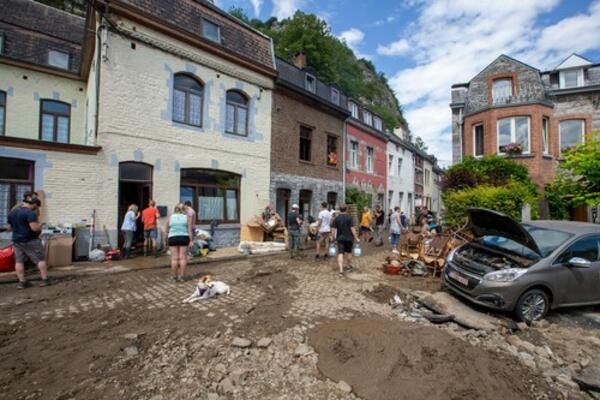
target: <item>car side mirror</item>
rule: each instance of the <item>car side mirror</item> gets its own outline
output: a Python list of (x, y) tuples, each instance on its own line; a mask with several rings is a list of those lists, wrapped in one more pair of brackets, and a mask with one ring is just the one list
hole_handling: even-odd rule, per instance
[(592, 263), (588, 260), (580, 257), (573, 257), (568, 261), (568, 265), (578, 268), (590, 268)]

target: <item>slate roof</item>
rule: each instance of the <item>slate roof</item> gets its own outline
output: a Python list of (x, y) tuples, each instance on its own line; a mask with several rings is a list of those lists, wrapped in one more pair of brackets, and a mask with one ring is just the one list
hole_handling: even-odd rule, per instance
[(199, 38), (203, 38), (201, 31), (201, 25), (203, 17), (219, 25), (221, 32), (221, 43), (210, 42), (216, 45), (268, 68), (274, 69), (271, 42), (269, 38), (246, 25), (207, 1), (203, 0), (119, 0), (120, 3), (133, 7), (143, 13), (159, 20), (163, 24), (175, 27)]
[(4, 38), (4, 47), (1, 56), (38, 65), (47, 66), (48, 50), (53, 49), (68, 52), (70, 56), (69, 71), (76, 74), (79, 72), (82, 46), (84, 35), (85, 19), (31, 0), (0, 0), (0, 33)]

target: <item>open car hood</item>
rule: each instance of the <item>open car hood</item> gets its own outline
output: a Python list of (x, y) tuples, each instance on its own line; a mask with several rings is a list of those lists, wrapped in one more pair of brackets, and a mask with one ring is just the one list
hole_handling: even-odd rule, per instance
[(532, 250), (542, 257), (542, 253), (534, 240), (528, 232), (524, 229), (522, 225), (504, 214), (491, 210), (479, 208), (473, 208), (468, 210), (469, 216), (469, 226), (471, 231), (477, 238), (488, 235), (505, 237), (514, 241)]

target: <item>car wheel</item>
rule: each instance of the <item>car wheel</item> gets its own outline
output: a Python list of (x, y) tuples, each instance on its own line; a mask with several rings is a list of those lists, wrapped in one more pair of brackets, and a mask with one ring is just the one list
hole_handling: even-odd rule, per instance
[(516, 306), (515, 311), (517, 318), (521, 321), (530, 322), (542, 319), (546, 314), (549, 308), (549, 300), (548, 296), (544, 291), (537, 289), (531, 289), (523, 294), (519, 299)]

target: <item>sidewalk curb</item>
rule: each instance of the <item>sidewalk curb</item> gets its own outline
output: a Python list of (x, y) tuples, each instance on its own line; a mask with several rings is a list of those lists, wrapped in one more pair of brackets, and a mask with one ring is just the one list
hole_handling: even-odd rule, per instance
[[(115, 274), (132, 272), (165, 268), (170, 268), (170, 263), (162, 263), (158, 265), (151, 265), (140, 267), (128, 267), (124, 265), (119, 265), (117, 261), (114, 265), (106, 265), (105, 268), (99, 269), (82, 266), (79, 268), (72, 265), (65, 267), (57, 267), (60, 269), (50, 269), (49, 274), (50, 278), (66, 278), (110, 274)], [(188, 262), (188, 266), (194, 266), (204, 264), (210, 264), (218, 262), (227, 262), (238, 261), (246, 259), (258, 259), (286, 255), (290, 254), (286, 251), (279, 251), (271, 253), (248, 255), (239, 255), (227, 256), (220, 258), (202, 258)], [(13, 271), (5, 274), (11, 278), (0, 277), (0, 286), (8, 284), (17, 284), (17, 279)], [(39, 274), (37, 270), (29, 275), (29, 279), (34, 281), (39, 279)], [(59, 268), (70, 268), (65, 270)]]

